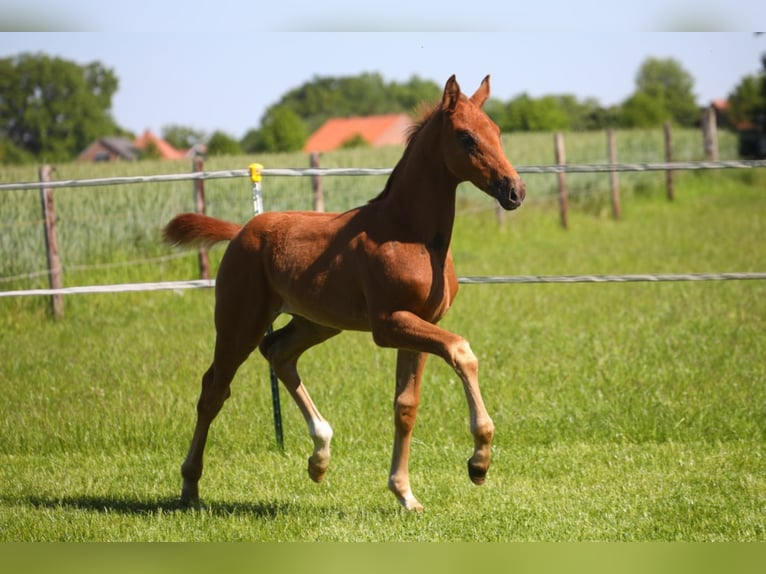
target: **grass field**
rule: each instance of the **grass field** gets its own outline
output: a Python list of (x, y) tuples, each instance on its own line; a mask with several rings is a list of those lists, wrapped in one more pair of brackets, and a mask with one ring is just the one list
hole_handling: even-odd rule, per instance
[[(434, 358), (428, 365), (411, 460), (412, 489), (427, 509), (421, 516), (403, 512), (385, 487), (392, 441), (393, 351), (376, 348), (368, 335), (348, 332), (307, 353), (301, 369), (315, 402), (334, 426), (333, 461), (325, 482), (317, 486), (306, 477), (305, 463), (311, 447), (301, 416), (282, 392), (286, 451), (275, 448), (266, 363), (254, 355), (237, 374), (231, 399), (212, 428), (201, 487), (203, 508), (190, 511), (179, 507), (180, 466), (191, 436), (199, 382), (212, 351), (212, 291), (68, 296), (64, 320), (50, 321), (45, 299), (0, 299), (0, 541), (315, 541), (765, 541), (766, 529), (766, 284), (758, 280), (696, 283), (577, 285), (465, 285), (443, 325), (467, 337), (480, 360), (483, 395), (497, 428), (487, 485), (473, 487), (464, 468), (472, 447), (462, 389), (451, 370)], [(469, 189), (462, 198), (452, 246), (459, 275), (766, 271), (766, 175), (761, 171), (679, 174), (676, 202), (668, 203), (655, 179), (625, 199), (623, 220), (615, 223), (596, 209), (573, 210), (568, 233), (559, 229), (554, 202), (533, 199), (498, 229), (491, 206)], [(194, 256), (167, 263), (167, 270), (135, 268), (135, 278), (188, 278), (194, 274)], [(89, 270), (81, 282), (109, 282), (111, 270)], [(157, 223), (177, 206), (169, 205), (156, 215)], [(241, 192), (247, 210), (247, 185)]]

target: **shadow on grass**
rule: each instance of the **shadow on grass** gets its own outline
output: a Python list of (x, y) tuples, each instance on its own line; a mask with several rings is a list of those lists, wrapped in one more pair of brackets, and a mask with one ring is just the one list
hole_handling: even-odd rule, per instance
[(48, 498), (40, 496), (28, 496), (20, 499), (25, 503), (37, 508), (56, 509), (73, 509), (107, 513), (146, 515), (164, 513), (189, 513), (200, 512), (217, 516), (248, 515), (260, 518), (273, 518), (289, 510), (291, 505), (284, 503), (258, 502), (202, 502), (200, 506), (189, 506), (182, 504), (179, 498), (171, 498), (152, 500), (99, 497), (87, 496), (52, 498)]

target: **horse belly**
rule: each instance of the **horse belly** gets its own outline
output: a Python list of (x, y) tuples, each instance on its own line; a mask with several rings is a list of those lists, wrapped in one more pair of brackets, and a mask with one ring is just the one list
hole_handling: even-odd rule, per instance
[(344, 330), (370, 331), (370, 324), (365, 297), (361, 292), (344, 282), (338, 282), (328, 279), (318, 284), (308, 285), (298, 280), (288, 287), (279, 290), (283, 301), (281, 311), (289, 314), (298, 315), (319, 324)]
[(272, 269), (272, 284), (282, 300), (282, 312), (301, 316), (316, 323), (344, 330), (370, 330), (370, 324), (367, 309), (367, 300), (359, 282), (359, 270), (353, 265), (347, 264), (347, 254), (339, 253), (330, 257), (326, 250), (315, 256), (304, 250), (303, 257), (292, 258), (276, 263)]

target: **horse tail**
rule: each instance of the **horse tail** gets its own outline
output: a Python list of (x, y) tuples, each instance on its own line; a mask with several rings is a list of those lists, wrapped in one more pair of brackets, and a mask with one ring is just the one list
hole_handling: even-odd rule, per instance
[(192, 245), (202, 245), (209, 246), (219, 242), (233, 239), (239, 232), (243, 226), (201, 214), (191, 213), (183, 213), (174, 218), (164, 227), (163, 238), (166, 243), (183, 246)]

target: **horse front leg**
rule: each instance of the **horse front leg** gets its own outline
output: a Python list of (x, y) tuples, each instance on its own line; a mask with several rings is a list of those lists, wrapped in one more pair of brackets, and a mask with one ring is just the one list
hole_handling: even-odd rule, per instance
[(474, 453), (467, 463), (469, 477), (474, 484), (481, 485), (485, 482), (487, 472), (490, 466), (491, 450), (491, 442), (494, 435), (494, 424), (485, 407), (478, 382), (478, 360), (472, 351), (467, 341), (459, 337), (452, 345), (447, 359), (461, 379), (469, 409), (470, 421), (470, 428), (474, 441)]
[(410, 487), (409, 474), (409, 459), (411, 439), (415, 423), (420, 394), (420, 384), (427, 357), (425, 353), (416, 352), (405, 350), (399, 350), (397, 355), (396, 386), (394, 405), (394, 415), (395, 433), (388, 487), (405, 509), (421, 512), (423, 507), (414, 496)]
[(399, 311), (385, 317), (380, 317), (373, 329), (373, 337), (379, 346), (410, 349), (439, 356), (452, 367), (462, 382), (469, 410), (470, 428), (474, 443), (474, 452), (467, 462), (469, 477), (473, 483), (480, 485), (484, 483), (490, 464), (491, 443), (494, 433), (494, 424), (487, 411), (483, 401), (478, 381), (478, 360), (465, 339), (424, 320), (411, 312)]

